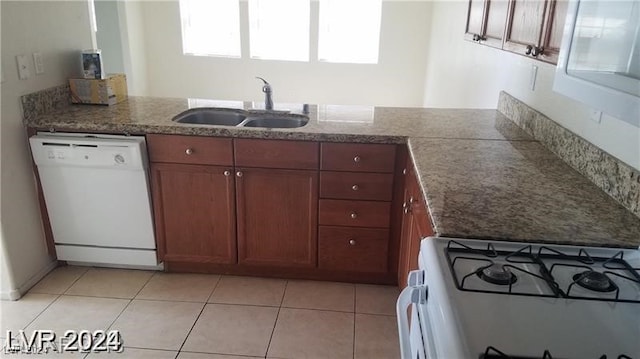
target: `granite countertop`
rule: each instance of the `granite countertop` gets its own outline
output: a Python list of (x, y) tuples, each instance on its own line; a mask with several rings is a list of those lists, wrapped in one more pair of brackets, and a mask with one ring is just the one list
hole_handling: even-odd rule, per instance
[(640, 220), (519, 128), (516, 124), (495, 110), (438, 109), (319, 105), (310, 107), (310, 121), (306, 126), (294, 129), (269, 129), (181, 124), (170, 121), (175, 115), (190, 108), (212, 106), (249, 109), (252, 103), (141, 97), (130, 97), (128, 101), (108, 107), (79, 105), (67, 106), (24, 121), (27, 126), (46, 129), (140, 134), (153, 133), (256, 138), (372, 143), (407, 143), (415, 165), (436, 232), (439, 236), (624, 247), (640, 247)]

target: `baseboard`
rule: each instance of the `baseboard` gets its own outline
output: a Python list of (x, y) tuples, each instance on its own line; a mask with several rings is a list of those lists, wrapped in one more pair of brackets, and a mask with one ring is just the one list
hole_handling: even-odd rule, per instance
[(0, 292), (0, 300), (10, 300), (14, 301), (20, 299), (23, 295), (43, 278), (50, 272), (58, 266), (58, 260), (54, 260), (50, 262), (28, 280), (16, 289), (12, 289), (9, 291), (4, 291)]

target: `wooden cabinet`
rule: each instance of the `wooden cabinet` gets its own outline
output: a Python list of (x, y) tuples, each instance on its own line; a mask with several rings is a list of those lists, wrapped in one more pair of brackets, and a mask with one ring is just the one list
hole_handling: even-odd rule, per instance
[(567, 9), (568, 0), (470, 0), (465, 33), (465, 39), (499, 48), (525, 56), (529, 56), (553, 64), (557, 63)]
[(510, 0), (503, 49), (527, 56), (531, 56), (546, 62), (557, 63), (558, 56), (567, 9), (567, 1), (563, 0)]
[(183, 164), (170, 162), (230, 164), (231, 142), (223, 139), (149, 135), (147, 139), (151, 161), (151, 185), (154, 208), (156, 234), (160, 259), (166, 261), (180, 261), (202, 263), (219, 263), (230, 264), (237, 262), (236, 245), (235, 196), (233, 172), (233, 166), (218, 166)]
[(334, 271), (344, 271), (364, 273), (388, 273), (391, 218), (396, 150), (396, 145), (328, 143), (321, 144), (319, 223), (318, 262), (319, 268)]
[(240, 264), (276, 266), (298, 266), (311, 267), (316, 266), (318, 189), (317, 190), (318, 176), (317, 171), (286, 170), (250, 168), (236, 168), (238, 239), (238, 255)]
[(400, 289), (406, 287), (407, 283), (407, 276), (410, 271), (418, 268), (418, 257), (420, 249), (420, 243), (423, 238), (434, 234), (429, 215), (419, 182), (411, 160), (409, 160), (407, 165), (403, 203), (403, 214), (400, 247), (400, 253), (398, 273), (398, 281)]
[(150, 160), (154, 212), (160, 257), (168, 271), (209, 272), (393, 284), (396, 276), (399, 231), (391, 219), (399, 194), (394, 176), (398, 173), (396, 145), (334, 143), (255, 139), (244, 139), (167, 135), (147, 135)]
[(498, 48), (502, 48), (503, 39), (508, 7), (508, 0), (469, 0), (467, 23), (465, 34), (465, 39)]
[(318, 165), (319, 159), (319, 144), (315, 142), (250, 139), (235, 139), (234, 145), (236, 169), (238, 259), (240, 264), (266, 266), (315, 267), (317, 262)]
[(389, 231), (385, 229), (357, 228), (325, 226), (321, 226), (319, 230), (319, 268), (324, 269), (339, 270), (355, 272), (375, 272), (384, 273), (388, 271), (387, 262), (387, 257), (389, 241)]

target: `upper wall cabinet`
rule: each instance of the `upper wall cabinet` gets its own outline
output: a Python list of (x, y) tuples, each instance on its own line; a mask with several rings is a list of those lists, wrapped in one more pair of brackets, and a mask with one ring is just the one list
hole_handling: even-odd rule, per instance
[(466, 39), (526, 56), (530, 56), (543, 61), (555, 64), (557, 62), (563, 31), (563, 27), (567, 10), (567, 0), (546, 0), (470, 0), (469, 5), (467, 27), (465, 35)]
[(502, 48), (503, 38), (505, 26), (508, 7), (508, 0), (470, 0), (469, 4), (468, 13), (467, 26), (465, 34), (465, 39), (473, 41), (497, 48)]
[(549, 63), (557, 63), (558, 56), (563, 32), (563, 27), (566, 15), (567, 1), (545, 0), (510, 0), (503, 49), (513, 52), (533, 57)]

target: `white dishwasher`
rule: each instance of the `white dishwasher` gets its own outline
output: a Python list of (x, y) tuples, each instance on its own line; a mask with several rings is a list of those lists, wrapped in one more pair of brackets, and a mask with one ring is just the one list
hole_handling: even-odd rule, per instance
[(57, 134), (39, 133), (30, 138), (32, 153), (39, 175), (53, 234), (58, 259), (72, 262), (121, 266), (153, 267), (158, 265), (154, 235), (147, 169), (148, 165), (145, 138), (138, 136), (120, 136), (81, 134)]

